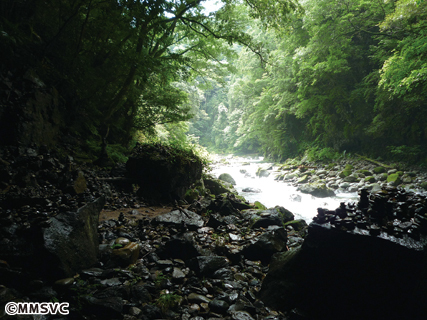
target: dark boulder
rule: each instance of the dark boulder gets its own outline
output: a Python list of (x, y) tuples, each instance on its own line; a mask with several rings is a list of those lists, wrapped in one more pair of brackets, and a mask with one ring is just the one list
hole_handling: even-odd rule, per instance
[(290, 211), (285, 208), (280, 206), (276, 206), (276, 207), (264, 210), (250, 210), (246, 211), (246, 214), (255, 214), (259, 217), (252, 226), (252, 228), (257, 228), (261, 227), (266, 228), (272, 225), (281, 225), (290, 221), (294, 220), (294, 215)]
[(221, 174), (218, 178), (218, 179), (229, 183), (234, 186), (235, 184), (236, 186), (236, 183), (234, 179), (231, 175), (227, 173), (225, 173)]
[(103, 207), (105, 202), (104, 196), (82, 207), (75, 212), (69, 212), (61, 213), (50, 219), (51, 222), (48, 228), (43, 229), (43, 237), (45, 257), (39, 260), (42, 264), (47, 274), (60, 278), (73, 276), (79, 271), (93, 265), (97, 262), (99, 245), (98, 236), (98, 220), (99, 214)]
[(190, 186), (201, 178), (202, 168), (202, 164), (199, 158), (190, 152), (182, 151), (178, 151), (170, 147), (157, 144), (159, 145), (139, 145), (133, 151), (126, 164), (129, 177), (137, 179), (140, 188), (138, 192), (141, 196), (154, 201), (161, 201), (182, 200)]
[(303, 193), (310, 194), (316, 197), (322, 198), (327, 197), (331, 197), (335, 196), (335, 192), (331, 189), (327, 187), (324, 183), (315, 182), (315, 183), (306, 184), (304, 185), (300, 185), (297, 190)]
[(332, 227), (328, 224), (311, 223), (309, 227), (309, 233), (300, 249), (276, 254), (271, 262), (269, 271), (263, 283), (260, 298), (267, 306), (283, 310), (298, 309), (315, 319), (422, 319), (425, 315), (425, 275), (426, 265), (422, 246), (409, 238), (399, 240), (395, 242), (379, 236), (374, 236), (355, 230), (346, 232)]
[(267, 264), (269, 263), (271, 258), (275, 253), (285, 251), (287, 250), (286, 244), (287, 242), (287, 234), (286, 230), (282, 227), (272, 227), (273, 230), (269, 230), (264, 233), (257, 239), (243, 249), (242, 253), (247, 259), (252, 260), (261, 260), (262, 263)]
[(40, 222), (35, 221), (30, 227), (20, 226), (14, 223), (2, 226), (1, 231), (8, 244), (0, 247), (0, 257), (16, 267), (31, 267), (28, 271), (44, 278), (58, 279), (71, 277), (81, 270), (93, 266), (98, 260), (99, 241), (98, 236), (98, 219), (105, 202), (104, 196), (74, 211), (63, 212)]
[(181, 259), (186, 260), (193, 258), (199, 255), (194, 238), (192, 232), (185, 232), (187, 233), (174, 235), (170, 240), (165, 243), (163, 255), (164, 257), (177, 258)]
[(223, 256), (199, 256), (194, 258), (189, 261), (189, 267), (193, 270), (198, 274), (204, 276), (212, 276), (216, 270), (223, 268), (228, 266), (229, 262), (227, 258)]
[(233, 185), (229, 183), (219, 179), (217, 179), (211, 176), (205, 176), (203, 180), (205, 188), (209, 190), (211, 194), (218, 195), (225, 193), (229, 193), (234, 191), (233, 186)]
[(178, 227), (183, 227), (184, 225), (191, 230), (195, 230), (203, 226), (204, 222), (200, 216), (195, 213), (185, 209), (181, 210), (175, 210), (165, 214), (155, 217), (152, 221), (153, 224), (164, 224), (169, 226)]

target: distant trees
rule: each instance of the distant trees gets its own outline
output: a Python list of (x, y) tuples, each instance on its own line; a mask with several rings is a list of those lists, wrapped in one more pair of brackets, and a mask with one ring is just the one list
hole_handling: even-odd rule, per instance
[[(259, 145), (265, 154), (275, 158), (284, 158), (305, 152), (312, 157), (332, 157), (337, 152), (366, 152), (372, 155), (388, 156), (405, 153), (411, 154), (418, 153), (418, 160), (425, 155), (427, 127), (426, 108), (426, 22), (427, 6), (425, 1), (403, 0), (394, 1), (332, 0), (308, 0), (303, 2), (303, 9), (287, 17), (286, 21), (266, 26), (262, 17), (259, 24), (252, 22), (251, 35), (263, 45), (259, 49), (267, 55), (265, 61), (251, 54), (249, 50), (243, 48), (234, 64), (239, 71), (232, 78), (228, 88), (228, 119), (230, 127), (235, 127), (229, 135), (227, 147), (230, 152), (248, 144)], [(236, 113), (240, 115), (236, 125)]]

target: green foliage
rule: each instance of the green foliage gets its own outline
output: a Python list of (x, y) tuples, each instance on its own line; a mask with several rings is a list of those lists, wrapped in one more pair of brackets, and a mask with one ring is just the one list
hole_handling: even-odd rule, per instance
[[(224, 78), (234, 67), (229, 61), (235, 54), (233, 44), (244, 45), (261, 56), (260, 46), (247, 31), (245, 21), (249, 18), (248, 11), (257, 16), (264, 15), (264, 11), (283, 16), (296, 7), (291, 0), (283, 0), (279, 2), (259, 0), (252, 2), (247, 10), (236, 1), (224, 1), (224, 6), (215, 13), (207, 14), (203, 12), (203, 1), (183, 0), (136, 1), (130, 0), (107, 1), (103, 0), (55, 1), (24, 0), (20, 1), (6, 0), (1, 4), (2, 12), (0, 18), (0, 71), (6, 75), (10, 70), (17, 74), (31, 73), (58, 90), (66, 123), (63, 131), (70, 130), (77, 136), (93, 142), (105, 138), (109, 144), (127, 145), (138, 129), (145, 135), (155, 134), (155, 126), (189, 120), (193, 116), (204, 117), (203, 112), (199, 112), (194, 107), (200, 94), (194, 87), (194, 83), (214, 80), (221, 84)], [(262, 5), (262, 11), (252, 4)]]
[(426, 153), (423, 149), (421, 145), (409, 146), (404, 145), (400, 146), (388, 146), (387, 149), (392, 155), (392, 158), (397, 161), (402, 161), (409, 162), (413, 163), (418, 162), (423, 159), (426, 155)]
[(157, 306), (163, 311), (161, 312), (165, 312), (168, 310), (175, 308), (179, 303), (181, 301), (181, 297), (179, 295), (172, 293), (162, 293), (159, 297), (156, 302)]
[[(249, 32), (260, 47), (263, 55), (259, 56), (244, 48), (239, 49), (239, 57), (234, 63), (237, 71), (221, 89), (210, 90), (206, 96), (204, 126), (213, 129), (203, 134), (201, 142), (217, 151), (228, 152), (244, 152), (259, 151), (271, 159), (283, 160), (304, 154), (312, 161), (329, 161), (354, 152), (364, 152), (370, 155), (404, 159), (408, 161), (421, 161), (424, 157), (421, 151), (425, 149), (427, 140), (425, 99), (426, 83), (426, 29), (427, 3), (408, 0), (367, 2), (363, 0), (348, 1), (316, 0), (304, 1), (301, 9), (284, 14), (278, 7), (270, 6), (261, 13), (256, 13), (271, 1), (245, 1), (249, 6), (248, 16), (257, 17), (259, 21), (248, 21)], [(410, 149), (395, 149), (401, 145), (406, 145)]]
[(319, 161), (328, 162), (339, 158), (341, 155), (336, 151), (332, 148), (328, 147), (324, 148), (320, 148), (316, 146), (306, 149), (305, 154), (304, 154), (307, 158), (308, 161), (310, 161), (314, 162)]

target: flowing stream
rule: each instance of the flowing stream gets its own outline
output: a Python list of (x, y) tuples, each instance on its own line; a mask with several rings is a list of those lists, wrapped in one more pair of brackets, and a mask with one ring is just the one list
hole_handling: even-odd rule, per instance
[[(317, 215), (317, 208), (321, 207), (329, 209), (334, 209), (338, 208), (341, 202), (358, 202), (358, 197), (357, 193), (338, 193), (335, 197), (319, 198), (315, 197), (309, 194), (305, 194), (297, 191), (297, 188), (290, 183), (281, 181), (275, 181), (277, 167), (273, 167), (269, 177), (256, 177), (256, 171), (260, 166), (264, 167), (269, 164), (263, 161), (262, 156), (256, 159), (242, 158), (233, 156), (226, 159), (229, 164), (222, 164), (218, 163), (213, 167), (212, 174), (216, 177), (223, 173), (229, 173), (234, 179), (236, 183), (235, 188), (243, 197), (250, 202), (258, 201), (269, 208), (277, 205), (282, 206), (294, 213), (296, 219), (304, 219), (307, 223), (311, 222), (313, 217)], [(247, 188), (257, 189), (261, 192), (243, 192)], [(245, 169), (246, 173), (240, 171)]]

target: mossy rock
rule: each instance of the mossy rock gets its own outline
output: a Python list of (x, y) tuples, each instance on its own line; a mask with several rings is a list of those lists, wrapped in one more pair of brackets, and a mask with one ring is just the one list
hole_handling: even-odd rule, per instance
[(217, 195), (225, 193), (232, 193), (234, 190), (232, 185), (224, 181), (217, 179), (209, 177), (205, 177), (203, 181), (206, 188), (209, 189), (211, 194)]
[(367, 182), (372, 183), (376, 182), (376, 181), (375, 177), (371, 176), (369, 176), (364, 179), (366, 183)]
[(347, 164), (345, 167), (344, 171), (352, 171), (354, 168), (354, 166), (350, 164)]
[(399, 177), (398, 173), (394, 173), (389, 175), (388, 175), (387, 179), (387, 183), (391, 183), (395, 186), (399, 185), (401, 182), (400, 175)]
[(361, 170), (359, 170), (356, 172), (364, 174), (366, 177), (372, 176), (373, 175), (371, 171), (363, 169)]
[(299, 231), (300, 231), (307, 226), (307, 225), (306, 221), (302, 219), (297, 219), (299, 220), (295, 220), (287, 222), (284, 225), (284, 227), (288, 226), (292, 226), (294, 230)]
[(343, 170), (339, 175), (340, 178), (345, 178), (351, 175), (352, 173), (352, 171), (351, 170), (347, 171), (349, 170)]
[(262, 202), (256, 201), (254, 203), (254, 207), (258, 209), (265, 210), (268, 208), (261, 203)]
[(305, 175), (298, 179), (297, 183), (303, 184), (301, 183), (307, 183), (309, 179), (309, 175), (305, 174), (307, 175)]
[(233, 185), (236, 185), (236, 183), (232, 176), (229, 174), (227, 173), (223, 173), (217, 178), (223, 181), (227, 182)]
[(427, 182), (422, 182), (420, 185), (421, 188), (425, 190), (427, 190)]
[(386, 169), (384, 167), (380, 166), (379, 167), (375, 167), (373, 170), (375, 174), (385, 173), (386, 171)]
[(327, 165), (325, 169), (328, 170), (330, 170), (336, 166), (336, 163), (331, 163)]
[(388, 176), (388, 174), (386, 173), (382, 173), (378, 175), (377, 178), (378, 181), (386, 181)]
[(184, 198), (188, 203), (191, 203), (195, 201), (199, 198), (199, 193), (197, 189), (190, 189), (186, 191)]
[(244, 202), (246, 202), (246, 200), (243, 196), (239, 195), (235, 195), (235, 198), (240, 200)]
[(403, 176), (404, 172), (402, 171), (398, 171), (396, 172), (399, 176), (399, 177)]
[(406, 174), (401, 177), (403, 183), (408, 184), (413, 182), (414, 178)]

